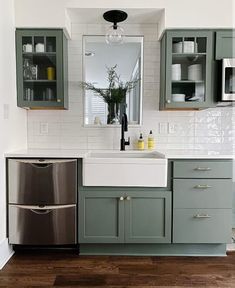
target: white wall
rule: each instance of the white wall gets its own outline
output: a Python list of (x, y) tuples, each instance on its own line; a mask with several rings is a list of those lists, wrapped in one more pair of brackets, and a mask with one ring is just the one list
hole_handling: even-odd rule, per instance
[[(143, 126), (136, 128), (130, 128), (127, 134), (131, 137), (132, 148), (134, 141), (139, 137), (139, 132), (143, 132), (146, 138), (151, 128), (156, 136), (156, 149), (210, 149), (215, 151), (222, 150), (227, 150), (231, 152), (234, 138), (233, 125), (235, 125), (235, 113), (232, 119), (232, 108), (222, 108), (210, 109), (203, 111), (181, 111), (173, 112), (159, 111), (159, 87), (160, 79), (159, 75), (160, 67), (160, 43), (157, 38), (157, 25), (143, 25), (134, 24), (130, 25), (123, 25), (128, 35), (144, 35), (144, 81), (143, 104)], [(72, 39), (68, 42), (69, 86), (69, 111), (28, 111), (28, 144), (30, 148), (87, 149), (119, 149), (120, 135), (120, 128), (83, 128), (83, 96), (78, 82), (82, 80), (82, 35), (100, 35), (104, 34), (105, 26), (97, 24), (87, 24), (87, 25), (72, 23)], [(160, 123), (170, 124), (175, 130), (171, 133), (160, 133)], [(47, 135), (41, 133), (40, 128), (41, 123), (47, 122), (49, 126), (49, 130)]]
[(198, 0), (194, 1), (184, 0), (144, 0), (121, 0), (117, 1), (111, 0), (85, 0), (39, 0), (15, 0), (15, 12), (16, 26), (19, 27), (69, 27), (67, 16), (65, 12), (65, 8), (103, 8), (107, 9), (116, 8), (124, 9), (131, 8), (154, 8), (165, 9), (165, 17), (161, 17), (160, 35), (164, 28), (171, 28), (196, 27), (200, 28), (229, 27), (233, 27), (233, 22), (232, 9), (234, 8), (233, 4), (233, 0), (218, 1), (210, 0)]
[[(0, 37), (1, 41), (0, 50), (0, 244), (6, 237), (6, 198), (5, 167), (4, 152), (25, 147), (27, 146), (27, 114), (25, 110), (16, 107), (16, 88), (15, 55), (15, 42), (14, 19), (14, 0), (2, 0), (0, 6)], [(1, 252), (0, 257), (1, 259)]]

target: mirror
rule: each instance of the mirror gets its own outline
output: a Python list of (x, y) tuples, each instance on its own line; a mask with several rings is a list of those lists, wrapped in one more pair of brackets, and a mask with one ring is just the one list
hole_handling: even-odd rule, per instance
[[(84, 92), (84, 124), (87, 125), (96, 125), (94, 126), (120, 124), (120, 118), (124, 112), (127, 114), (129, 125), (137, 125), (141, 124), (142, 100), (143, 56), (143, 37), (126, 36), (123, 44), (119, 45), (110, 45), (105, 42), (105, 36), (83, 36), (83, 83), (89, 83), (95, 88), (101, 89), (98, 92), (85, 87)], [(127, 83), (131, 84), (122, 98), (119, 102), (115, 102), (113, 105), (104, 99), (102, 92), (107, 93), (112, 90), (107, 89), (111, 83), (108, 80), (108, 73), (112, 70), (118, 77), (120, 76), (116, 87), (120, 87), (120, 82), (125, 85)], [(118, 89), (113, 89), (109, 96), (114, 98)]]

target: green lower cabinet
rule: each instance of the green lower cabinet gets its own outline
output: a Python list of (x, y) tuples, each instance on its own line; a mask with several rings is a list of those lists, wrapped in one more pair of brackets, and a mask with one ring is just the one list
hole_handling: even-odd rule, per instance
[(173, 218), (173, 243), (229, 243), (231, 239), (231, 227), (232, 213), (231, 209), (174, 209)]
[(123, 243), (124, 239), (124, 200), (121, 199), (122, 195), (120, 192), (112, 191), (98, 191), (91, 189), (92, 190), (80, 191), (79, 196), (79, 225), (78, 229), (79, 233), (79, 243)]
[(125, 203), (125, 243), (171, 243), (171, 192), (167, 191), (161, 192), (150, 192), (145, 191), (141, 192), (128, 192), (128, 199)]
[(132, 188), (125, 189), (113, 188), (95, 188), (82, 188), (79, 192), (79, 243), (171, 243), (171, 191), (159, 191), (149, 188), (136, 191)]

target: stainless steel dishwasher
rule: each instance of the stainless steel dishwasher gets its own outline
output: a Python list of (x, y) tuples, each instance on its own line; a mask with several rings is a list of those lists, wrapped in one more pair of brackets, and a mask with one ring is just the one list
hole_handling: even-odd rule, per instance
[(9, 244), (34, 245), (56, 245), (77, 244), (77, 159), (8, 159), (8, 220)]

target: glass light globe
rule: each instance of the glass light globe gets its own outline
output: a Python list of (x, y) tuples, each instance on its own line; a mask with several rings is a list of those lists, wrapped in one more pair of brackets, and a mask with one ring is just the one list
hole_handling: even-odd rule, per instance
[(116, 29), (115, 30), (113, 24), (112, 27), (111, 25), (107, 31), (105, 39), (107, 44), (114, 45), (122, 44), (124, 40), (124, 29), (121, 27), (117, 25)]

